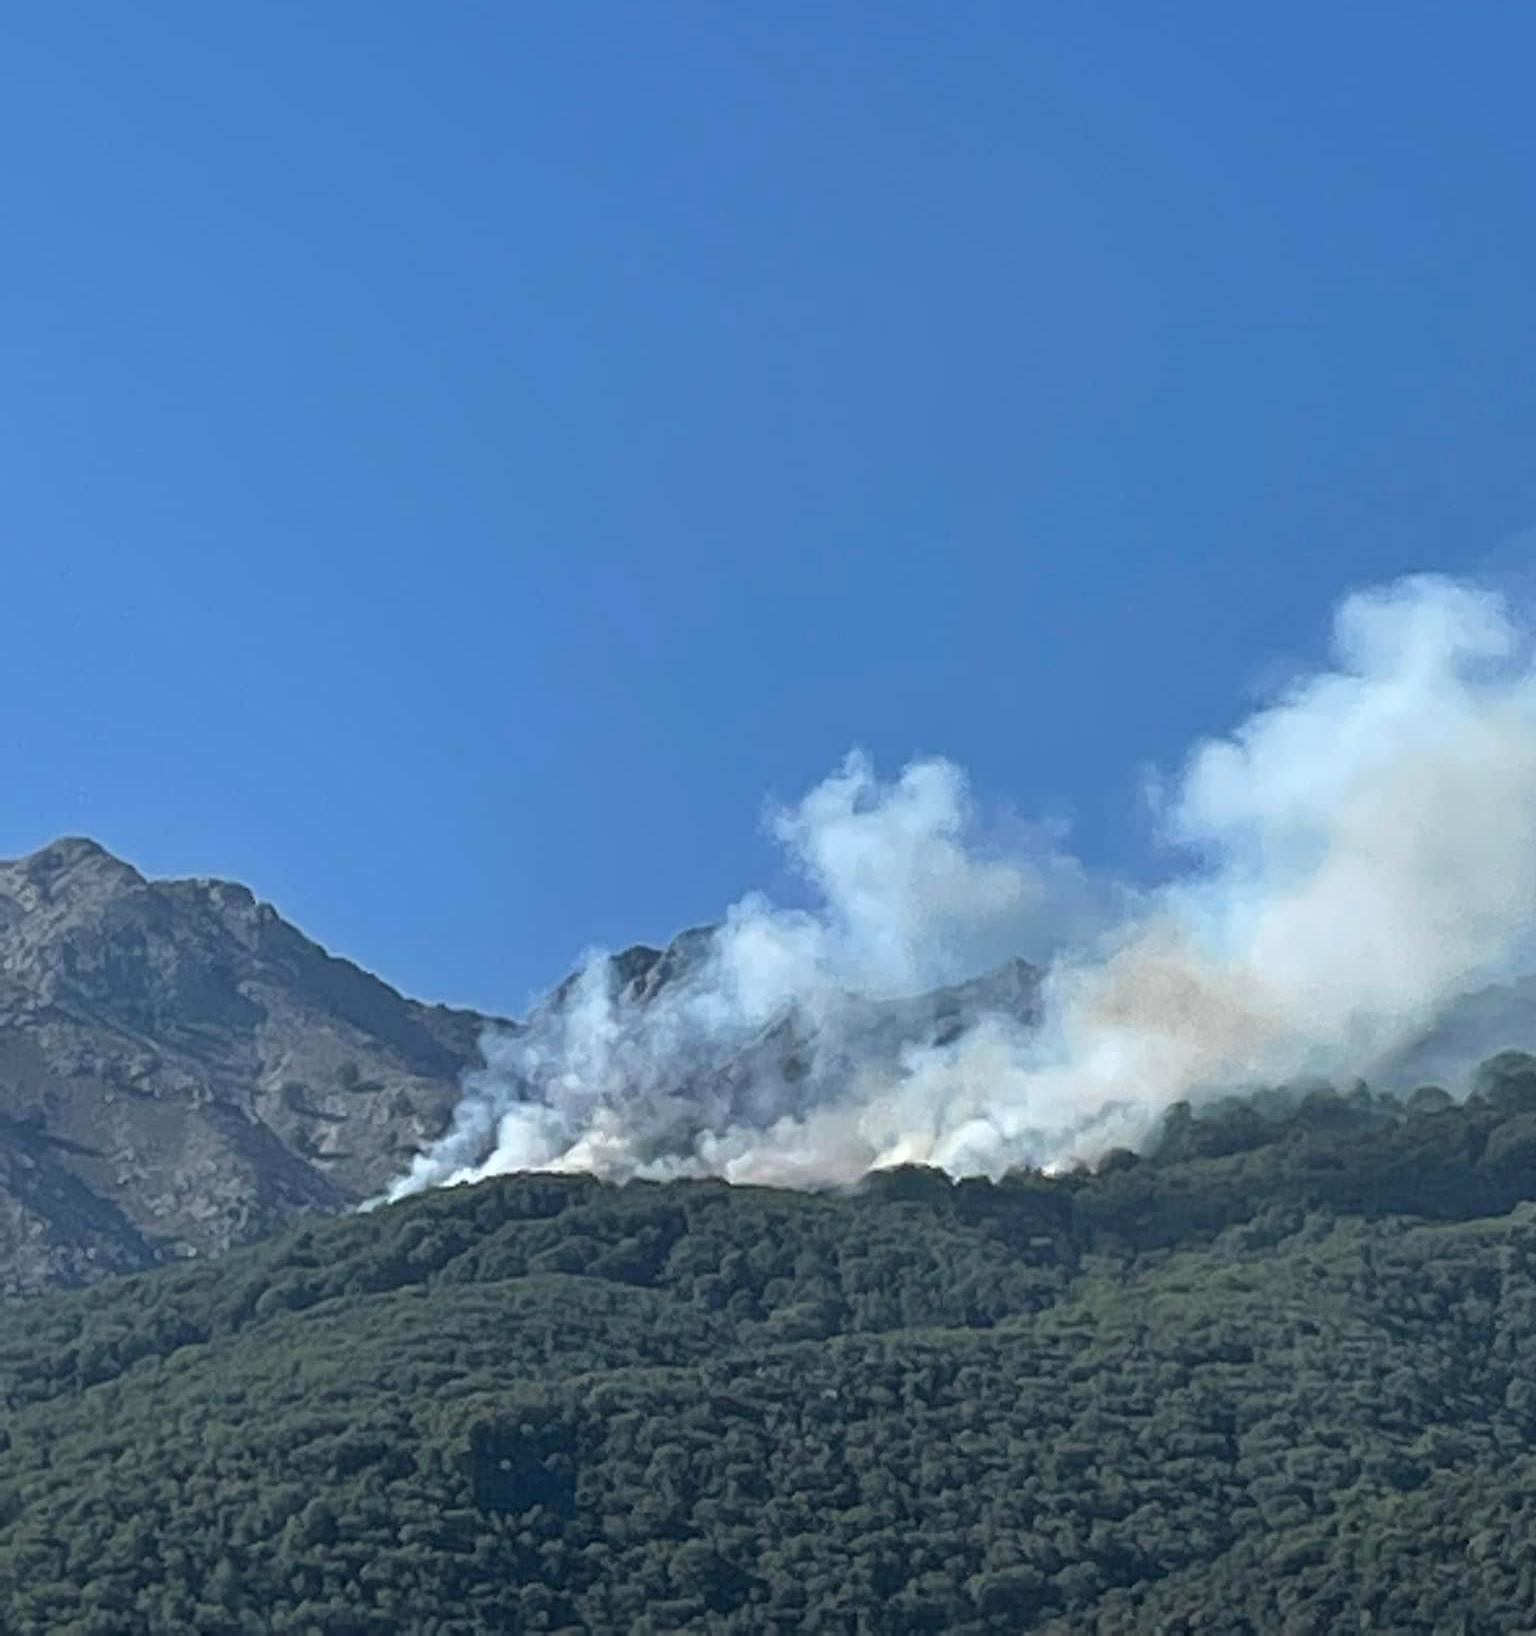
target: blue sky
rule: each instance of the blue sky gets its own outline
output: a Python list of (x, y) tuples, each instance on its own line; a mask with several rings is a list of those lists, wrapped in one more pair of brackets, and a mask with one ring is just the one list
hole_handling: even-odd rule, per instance
[(859, 743), (891, 774), (914, 753), (954, 756), (986, 802), (1074, 818), (1078, 850), (1109, 870), (1156, 870), (1138, 794), (1143, 768), (1232, 723), (1275, 662), (1318, 651), (1339, 592), (1412, 569), (1475, 570), (1536, 521), (1536, 149), (1528, 98), (1536, 9), (1522, 5), (1324, 5), (704, 4), (102, 3), (13, 5), (1, 21), (0, 520), (5, 618), (0, 853), (19, 854), (60, 833), (92, 833), (151, 872), (239, 876), (317, 936), (418, 994), (516, 1010), (588, 945), (660, 938), (776, 876), (763, 799), (798, 795)]

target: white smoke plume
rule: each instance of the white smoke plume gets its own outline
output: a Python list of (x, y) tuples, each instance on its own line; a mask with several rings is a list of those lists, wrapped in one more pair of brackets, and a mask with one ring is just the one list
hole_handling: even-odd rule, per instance
[[(889, 785), (857, 754), (772, 826), (817, 896), (812, 911), (782, 910), (756, 895), (732, 907), (719, 929), (680, 940), (658, 964), (639, 957), (633, 974), (597, 957), (520, 1032), (493, 1038), (446, 1135), (413, 1163), (389, 1196), (522, 1168), (822, 1185), (905, 1161), (994, 1176), (1015, 1165), (1060, 1166), (1143, 1140), (1175, 1100), (1307, 1076), (1356, 1074), (1421, 1032), (1456, 998), (1522, 964), (1536, 920), (1536, 676), (1527, 639), (1502, 597), (1446, 579), (1420, 576), (1346, 598), (1336, 611), (1332, 667), (1304, 676), (1226, 737), (1197, 745), (1161, 806), (1167, 837), (1193, 862), (1160, 888), (1135, 895), (1095, 884), (1071, 859), (1038, 844), (1008, 856), (980, 844), (963, 774), (947, 761), (917, 762)], [(1019, 968), (928, 1001), (914, 998), (1035, 949), (1044, 936), (1058, 942), (1037, 982)]]

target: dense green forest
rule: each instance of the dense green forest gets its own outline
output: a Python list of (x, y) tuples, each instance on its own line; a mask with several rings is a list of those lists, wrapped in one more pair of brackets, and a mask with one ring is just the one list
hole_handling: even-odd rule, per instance
[(319, 1222), (249, 1250), (5, 1308), (0, 1353), (0, 1627), (7, 1635), (163, 1632), (468, 1636), (479, 1632), (1536, 1631), (1536, 1060), (1508, 1054), (1487, 1064), (1469, 1101), (1316, 1091), (1174, 1111), (1155, 1152), (1113, 1155), (1095, 1173), (955, 1183), (925, 1170), (888, 1172), (849, 1196), (527, 1175), (429, 1195), (372, 1215)]

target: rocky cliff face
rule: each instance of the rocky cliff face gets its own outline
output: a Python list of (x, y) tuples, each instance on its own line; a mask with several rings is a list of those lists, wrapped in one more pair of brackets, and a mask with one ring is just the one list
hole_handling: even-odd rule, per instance
[(302, 1212), (342, 1210), (377, 1192), (447, 1117), (488, 1019), (471, 1012), (418, 1004), (310, 941), (242, 886), (207, 880), (150, 881), (94, 843), (77, 838), (0, 866), (0, 1293), (16, 1294), (220, 1249), (262, 1235)]

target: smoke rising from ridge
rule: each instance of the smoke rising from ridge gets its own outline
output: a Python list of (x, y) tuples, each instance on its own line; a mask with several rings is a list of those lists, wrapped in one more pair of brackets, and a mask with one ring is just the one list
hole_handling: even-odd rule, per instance
[[(754, 894), (731, 908), (718, 928), (683, 938), (663, 956), (634, 955), (634, 970), (596, 956), (519, 1031), (487, 1040), (487, 1067), (469, 1077), (450, 1131), (416, 1160), (389, 1196), (525, 1167), (814, 1185), (852, 1181), (872, 1168), (909, 1161), (993, 1176), (1017, 1164), (1060, 1166), (1143, 1140), (1175, 1100), (1305, 1076), (1360, 1073), (1426, 1028), (1460, 994), (1510, 973), (1526, 956), (1536, 910), (1536, 676), (1527, 639), (1499, 595), (1428, 575), (1348, 597), (1336, 609), (1332, 665), (1300, 678), (1226, 737), (1197, 744), (1159, 804), (1165, 834), (1192, 862), (1161, 887), (1136, 894), (1099, 881), (1038, 837), (1008, 854), (981, 841), (962, 772), (940, 759), (915, 763), (889, 784), (858, 754), (795, 806), (774, 814), (770, 827), (817, 897), (812, 910), (785, 910)], [(1046, 965), (920, 999), (1039, 945), (1052, 942)]]

